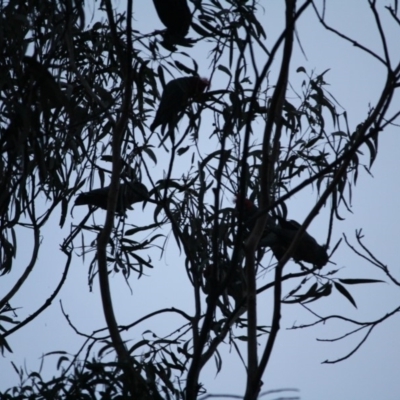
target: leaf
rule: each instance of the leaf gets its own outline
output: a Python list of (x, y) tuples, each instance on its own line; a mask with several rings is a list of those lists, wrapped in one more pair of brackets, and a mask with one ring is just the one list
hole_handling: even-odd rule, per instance
[(4, 338), (4, 337), (0, 335), (0, 350), (2, 355), (4, 355), (4, 348), (8, 350), (11, 354), (13, 352), (11, 348), (7, 342)]
[(48, 352), (44, 354), (44, 356), (55, 355), (68, 355), (68, 352), (64, 351), (50, 351), (52, 352)]
[(373, 141), (370, 141), (368, 140), (364, 143), (367, 145), (370, 152), (370, 160), (369, 167), (370, 169), (373, 163), (376, 158), (377, 154), (377, 151), (374, 145)]
[(61, 202), (61, 213), (59, 225), (62, 228), (65, 222), (67, 216), (68, 206), (68, 202), (64, 197)]
[(147, 266), (149, 268), (153, 268), (153, 265), (149, 262), (148, 262), (138, 255), (132, 252), (130, 255), (132, 257), (141, 265), (139, 266), (143, 265)]
[(13, 320), (13, 319), (9, 317), (4, 315), (0, 315), (0, 320), (3, 321), (7, 322), (8, 323), (17, 324), (18, 322)]
[(211, 33), (207, 31), (197, 24), (193, 22), (192, 22), (191, 26), (195, 32), (202, 36), (207, 37), (211, 37), (212, 35)]
[(332, 132), (331, 135), (334, 136), (346, 137), (348, 136), (345, 132), (341, 131), (334, 131), (336, 132)]
[(98, 353), (98, 357), (103, 357), (108, 352), (113, 350), (114, 349), (113, 344), (109, 341), (105, 340), (101, 342), (104, 343), (104, 346), (99, 349)]
[(221, 371), (222, 365), (222, 359), (218, 351), (217, 351), (214, 356), (215, 364), (216, 364), (217, 374)]
[(351, 295), (348, 291), (344, 286), (337, 282), (334, 282), (334, 284), (337, 290), (352, 303), (355, 308), (357, 308), (356, 302), (355, 301)]
[(231, 151), (229, 150), (218, 150), (210, 154), (203, 160), (202, 161), (200, 165), (199, 164), (200, 169), (202, 169), (206, 166), (208, 162), (214, 158), (217, 158), (219, 155), (220, 157), (222, 156), (224, 160), (228, 160), (231, 154)]
[(65, 361), (69, 361), (69, 358), (65, 356), (61, 356), (63, 357), (60, 357), (57, 363), (57, 370), (59, 370), (61, 366), (61, 364)]
[(356, 284), (375, 283), (385, 283), (385, 281), (374, 279), (354, 278), (356, 279), (349, 278), (347, 279), (339, 279), (340, 281), (341, 282), (345, 284), (349, 284), (351, 285)]
[(322, 286), (318, 291), (319, 297), (324, 296), (328, 296), (330, 295), (332, 290), (331, 291), (332, 285), (328, 282)]
[[(204, 28), (208, 29), (209, 33), (210, 32), (212, 36), (213, 34), (219, 36), (217, 37), (226, 36), (222, 34), (222, 31), (217, 29), (212, 25), (206, 21), (202, 20), (200, 20), (200, 22), (203, 26)], [(210, 36), (210, 34), (206, 34), (205, 36)], [(193, 24), (192, 22), (192, 26), (196, 24)]]
[(298, 73), (302, 72), (306, 73), (306, 69), (305, 68), (301, 66), (302, 67), (298, 67), (296, 71)]
[(304, 146), (305, 148), (309, 148), (311, 147), (320, 140), (321, 136), (316, 136), (318, 137), (315, 137), (311, 139), (307, 142), (306, 143)]
[(306, 293), (301, 295), (296, 296), (294, 297), (298, 297), (298, 300), (301, 301), (302, 301), (311, 297), (313, 297), (317, 295), (317, 292), (318, 284), (316, 281), (309, 289)]
[(165, 87), (166, 83), (165, 84), (165, 79), (163, 69), (161, 65), (158, 68), (158, 75), (161, 82), (163, 88)]
[(229, 69), (226, 67), (222, 65), (218, 65), (217, 69), (221, 71), (226, 73), (229, 77), (232, 77), (232, 75)]
[(253, 13), (248, 13), (247, 16), (251, 24), (254, 25), (257, 31), (257, 38), (261, 37), (262, 35), (265, 40), (267, 36), (262, 26), (259, 22), (255, 17)]
[(186, 73), (190, 75), (194, 74), (196, 71), (195, 72), (192, 68), (188, 67), (182, 63), (178, 61), (175, 61), (175, 64), (178, 69), (185, 72)]
[(187, 152), (188, 151), (190, 147), (188, 146), (180, 148), (177, 150), (177, 154), (180, 156)]
[(320, 99), (320, 104), (326, 107), (327, 107), (331, 114), (332, 115), (333, 123), (334, 127), (336, 124), (336, 120), (337, 118), (335, 108), (325, 97), (324, 97)]
[(156, 165), (157, 163), (157, 159), (153, 151), (148, 147), (144, 147), (143, 150), (152, 160)]
[(150, 341), (146, 339), (143, 339), (135, 344), (128, 350), (129, 354), (133, 354), (134, 351), (143, 346), (149, 345)]

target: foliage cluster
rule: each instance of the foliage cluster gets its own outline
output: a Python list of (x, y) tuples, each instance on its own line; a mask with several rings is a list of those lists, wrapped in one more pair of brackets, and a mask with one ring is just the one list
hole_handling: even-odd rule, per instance
[[(224, 365), (218, 349), (227, 343), (235, 349), (246, 367), (247, 381), (244, 399), (255, 399), (259, 394), (262, 378), (276, 339), (283, 305), (304, 306), (338, 292), (356, 307), (351, 291), (352, 285), (378, 282), (367, 277), (338, 279), (334, 261), (340, 243), (332, 243), (332, 230), (344, 210), (350, 208), (351, 196), (361, 169), (370, 170), (377, 156), (379, 134), (396, 121), (400, 111), (388, 108), (400, 82), (400, 65), (393, 65), (375, 1), (369, 1), (382, 41), (383, 57), (356, 43), (386, 68), (387, 78), (381, 96), (354, 130), (348, 125), (347, 117), (327, 88), (328, 71), (310, 73), (300, 66), (295, 73), (305, 78), (299, 88), (290, 88), (292, 51), (296, 38), (296, 23), (307, 9), (312, 9), (323, 26), (356, 45), (353, 40), (327, 26), (319, 2), (286, 0), (285, 28), (279, 38), (267, 39), (267, 29), (259, 20), (261, 4), (247, 0), (189, 1), (193, 14), (191, 40), (164, 49), (161, 31), (140, 32), (132, 26), (133, 0), (127, 0), (127, 10), (117, 11), (110, 0), (98, 2), (95, 21), (88, 23), (84, 0), (9, 1), (0, 3), (1, 16), (0, 101), (0, 180), (0, 274), (18, 274), (14, 267), (19, 252), (24, 250), (20, 237), (29, 235), (32, 245), (30, 260), (16, 281), (0, 299), (0, 344), (3, 354), (12, 351), (7, 339), (39, 315), (57, 298), (72, 265), (92, 254), (88, 271), (89, 286), (99, 278), (107, 330), (87, 335), (81, 350), (75, 357), (60, 351), (56, 378), (45, 381), (37, 371), (25, 378), (23, 370), (15, 366), (22, 384), (0, 394), (5, 399), (93, 399), (97, 398), (194, 399), (207, 392), (200, 379), (201, 370), (214, 358), (218, 372)], [(170, 232), (183, 256), (182, 262), (193, 290), (194, 308), (191, 313), (179, 309), (164, 308), (122, 327), (115, 319), (110, 292), (110, 272), (122, 273), (126, 281), (156, 267), (154, 255), (165, 252)], [(53, 293), (36, 312), (19, 321), (12, 301), (34, 269), (42, 243), (41, 231), (56, 215), (60, 228), (71, 227), (60, 247), (65, 256), (65, 269)], [(209, 52), (210, 89), (192, 101), (172, 137), (165, 138), (149, 130), (162, 88), (170, 79), (200, 74), (195, 50), (202, 46)], [(269, 213), (286, 219), (290, 200), (297, 192), (311, 190), (316, 199), (291, 245), (279, 262), (271, 256), (270, 248), (259, 245)], [(285, 267), (310, 223), (324, 206), (330, 210), (325, 235), (317, 241), (329, 248), (330, 263), (322, 269), (300, 262), (290, 268)], [(151, 198), (143, 204), (147, 221), (145, 225), (130, 224), (124, 215), (115, 214), (119, 183), (139, 180), (149, 188)], [(73, 200), (83, 190), (107, 186), (111, 179), (106, 220), (99, 222), (92, 207), (78, 224), (73, 216)], [(140, 332), (140, 323), (161, 313), (178, 314), (184, 321), (165, 337), (153, 332), (143, 332), (143, 339), (126, 347), (121, 332)], [(257, 315), (257, 297), (267, 291), (273, 292), (272, 319), (268, 326), (260, 325)], [(400, 286), (387, 267), (364, 246), (359, 231), (357, 253), (382, 271), (382, 278)], [(251, 231), (246, 224), (245, 196), (258, 204), (260, 210)], [(380, 320), (360, 325), (367, 332), (362, 342), (347, 357), (359, 348)], [(399, 23), (396, 6), (385, 10)], [(315, 325), (333, 317), (316, 317)], [(246, 356), (242, 354), (240, 342), (246, 342)], [(233, 197), (239, 193), (237, 205), (233, 206)]]

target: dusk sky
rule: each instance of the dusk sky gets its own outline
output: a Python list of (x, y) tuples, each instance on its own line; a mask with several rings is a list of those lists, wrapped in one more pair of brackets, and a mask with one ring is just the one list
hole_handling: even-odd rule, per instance
[[(315, 339), (333, 339), (355, 328), (337, 320), (306, 329), (290, 330), (293, 326), (312, 322), (315, 318), (301, 306), (286, 305), (282, 310), (281, 330), (263, 380), (263, 390), (290, 388), (299, 391), (285, 393), (288, 397), (296, 395), (305, 400), (395, 400), (400, 398), (400, 315), (396, 314), (375, 328), (363, 346), (350, 359), (334, 364), (321, 364), (326, 360), (333, 360), (344, 356), (356, 346), (363, 336), (357, 334), (337, 342), (322, 342)], [(377, 102), (386, 77), (383, 67), (369, 55), (327, 31), (317, 21), (314, 11), (310, 8), (299, 21), (297, 31), (304, 54), (296, 41), (291, 66), (290, 84), (299, 90), (304, 75), (295, 71), (301, 66), (318, 74), (329, 69), (325, 76), (330, 92), (347, 113), (351, 131), (367, 117), (369, 108)], [(0, 390), (6, 389), (19, 381), (10, 361), (31, 371), (39, 368), (42, 354), (63, 349), (74, 354), (85, 340), (76, 335), (62, 315), (59, 302), (79, 330), (88, 334), (105, 326), (97, 280), (89, 293), (87, 278), (90, 254), (83, 263), (82, 258), (75, 257), (67, 281), (56, 302), (35, 320), (8, 339), (14, 353), (6, 352), (0, 359)], [(387, 265), (394, 276), (400, 279), (399, 262), (395, 252), (399, 243), (397, 228), (400, 224), (399, 202), (400, 176), (400, 141), (399, 126), (393, 126), (380, 134), (378, 158), (372, 168), (372, 177), (360, 167), (360, 176), (353, 190), (352, 213), (343, 210), (344, 221), (335, 222), (331, 247), (345, 234), (355, 245), (355, 230), (362, 228), (366, 243), (377, 258)], [(164, 256), (153, 252), (152, 257), (156, 267), (138, 280), (133, 274), (130, 279), (131, 291), (121, 275), (110, 275), (117, 320), (120, 325), (128, 324), (148, 313), (164, 307), (179, 307), (189, 313), (193, 304), (192, 289), (184, 269), (184, 259), (178, 250), (171, 235)], [(63, 229), (58, 227), (59, 214), (54, 215), (43, 231), (43, 246), (29, 284), (11, 301), (14, 307), (22, 307), (18, 312), (20, 321), (35, 310), (50, 294), (60, 277), (66, 259), (59, 250), (60, 244), (69, 232), (71, 222), (78, 223), (88, 211), (77, 207)], [(400, 306), (400, 287), (386, 283), (353, 286), (350, 291), (357, 303), (357, 310), (342, 296), (336, 293), (309, 306), (315, 313), (325, 316), (335, 314), (362, 321), (374, 320)], [(326, 19), (337, 29), (380, 54), (382, 50), (380, 39), (367, 1), (327, 0)], [(200, 377), (209, 393), (242, 395), (245, 387), (245, 370), (236, 353), (227, 345), (222, 348), (223, 370), (217, 375), (213, 361)], [(340, 269), (339, 277), (386, 279), (384, 274), (356, 255), (343, 242), (329, 263), (325, 268)], [(284, 1), (260, 0), (259, 18), (267, 34), (266, 46), (272, 46), (282, 29), (284, 21)], [(135, 0), (133, 28), (147, 34), (163, 27), (150, 0)], [(156, 318), (123, 336), (133, 342), (140, 340), (143, 330), (154, 329), (159, 335), (166, 334), (183, 322), (169, 314)], [(297, 194), (288, 202), (289, 218), (303, 222), (316, 201), (316, 194), (310, 191)], [(400, 27), (395, 24), (384, 9), (388, 2), (378, 1), (394, 64), (400, 60)], [(209, 49), (206, 42), (184, 50), (197, 60), (200, 76), (210, 76), (208, 53)], [(329, 210), (326, 206), (307, 230), (322, 244), (326, 238)], [(24, 268), (29, 252), (24, 253), (20, 245), (15, 272), (0, 278), (0, 292), (4, 293), (19, 276), (18, 267)], [(258, 312), (263, 324), (271, 324), (272, 293), (263, 293), (258, 300)], [(144, 212), (139, 204), (128, 215), (128, 221), (144, 225), (151, 222), (153, 207), (147, 204)], [(219, 148), (205, 134), (199, 138), (199, 148), (208, 154)], [(215, 75), (211, 84), (212, 90), (223, 89), (226, 77), (221, 73)], [(45, 360), (44, 371), (50, 377), (55, 369), (57, 357)], [(280, 63), (280, 52), (268, 78), (274, 84)], [(161, 177), (164, 167), (160, 158), (151, 173)], [(97, 224), (104, 220), (105, 212), (99, 209), (95, 214)], [(258, 142), (262, 140), (263, 127), (260, 126)], [(396, 109), (400, 99), (398, 95), (393, 101)], [(125, 8), (125, 2), (119, 1), (119, 9)], [(277, 394), (264, 397), (268, 399), (278, 398)], [(262, 286), (266, 276), (256, 282)], [(263, 337), (260, 341), (260, 350), (265, 342)], [(197, 36), (192, 29), (188, 36)], [(292, 261), (288, 268), (297, 268)], [(86, 10), (91, 14), (93, 5)], [(186, 168), (183, 161), (179, 168)], [(94, 238), (88, 236), (87, 243)]]

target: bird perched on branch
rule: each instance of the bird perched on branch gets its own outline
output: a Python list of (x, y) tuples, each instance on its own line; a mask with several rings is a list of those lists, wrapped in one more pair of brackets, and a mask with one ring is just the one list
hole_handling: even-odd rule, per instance
[[(120, 185), (116, 209), (117, 214), (124, 214), (127, 209), (132, 209), (131, 204), (147, 200), (149, 193), (145, 185), (139, 182), (128, 182)], [(80, 194), (75, 201), (75, 205), (89, 205), (99, 207), (106, 210), (107, 206), (109, 189), (110, 187), (108, 186)]]
[(153, 122), (150, 127), (151, 131), (154, 131), (160, 124), (163, 135), (167, 124), (169, 127), (169, 134), (172, 134), (174, 128), (181, 117), (188, 104), (190, 99), (194, 99), (203, 92), (210, 84), (206, 78), (201, 78), (197, 76), (193, 76), (189, 77), (184, 77), (172, 80), (165, 86), (156, 115)]
[[(243, 201), (243, 221), (250, 232), (254, 227), (258, 218), (261, 214), (259, 213), (259, 209), (250, 199), (244, 198)], [(275, 225), (274, 219), (269, 215), (268, 215), (266, 224), (266, 228), (271, 225)], [(237, 195), (235, 201), (236, 205), (236, 209), (238, 209), (239, 203), (239, 195)]]
[[(276, 223), (272, 217), (268, 216), (267, 222), (263, 236), (260, 241), (260, 246), (265, 247), (270, 247), (276, 259), (279, 261), (287, 251), (301, 226), (299, 223), (293, 220), (285, 220), (284, 218), (277, 216), (278, 223)], [(297, 262), (302, 261), (310, 263), (321, 269), (328, 261), (328, 257), (325, 246), (319, 245), (315, 239), (305, 231), (291, 257)], [(249, 230), (252, 230), (255, 224), (259, 210), (252, 201), (248, 199), (244, 199), (244, 221)]]
[[(305, 231), (300, 239), (299, 243), (292, 256), (295, 261), (302, 261), (310, 263), (319, 268), (322, 268), (328, 261), (328, 257), (325, 246), (320, 246), (313, 237)], [(279, 239), (277, 245), (271, 247), (275, 257), (280, 260), (288, 249), (301, 226), (297, 221), (291, 220), (286, 220), (280, 217), (278, 217), (279, 224), (275, 227), (270, 227), (271, 231), (276, 234)]]
[(164, 34), (164, 44), (166, 48), (173, 50), (175, 44), (187, 45), (187, 40), (184, 39), (188, 33), (192, 20), (192, 15), (187, 3), (187, 0), (153, 0), (157, 13), (161, 21), (167, 29)]
[[(204, 293), (209, 294), (214, 290), (214, 293), (223, 290), (221, 300), (223, 301), (218, 300), (218, 305), (223, 313), (228, 316), (230, 315), (229, 307), (229, 303), (228, 295), (235, 300), (235, 309), (237, 309), (243, 302), (245, 306), (244, 298), (247, 296), (247, 283), (245, 273), (241, 266), (232, 264), (223, 254), (219, 254), (218, 259), (219, 260), (218, 264), (208, 264), (203, 272), (204, 281), (204, 285), (202, 286)], [(240, 315), (246, 311), (246, 307), (243, 307), (238, 315)]]

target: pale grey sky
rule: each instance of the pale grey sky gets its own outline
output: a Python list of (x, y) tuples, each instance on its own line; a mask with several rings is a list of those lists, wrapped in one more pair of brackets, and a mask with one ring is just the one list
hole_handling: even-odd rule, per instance
[[(299, 307), (283, 307), (282, 328), (264, 378), (264, 389), (297, 388), (303, 400), (374, 400), (378, 399), (393, 400), (400, 398), (400, 382), (398, 378), (400, 367), (400, 347), (398, 335), (400, 328), (400, 316), (395, 316), (376, 328), (362, 348), (350, 359), (334, 365), (321, 365), (324, 360), (343, 356), (355, 346), (360, 336), (336, 343), (317, 342), (315, 338), (332, 338), (348, 331), (348, 326), (335, 322), (304, 330), (288, 330), (293, 324), (311, 322), (311, 315)], [(291, 66), (291, 82), (296, 88), (304, 77), (294, 72), (300, 65), (319, 74), (330, 67), (326, 76), (331, 92), (347, 112), (351, 129), (367, 117), (368, 105), (376, 102), (385, 78), (383, 68), (369, 56), (321, 28), (310, 8), (299, 22), (298, 32), (307, 60), (296, 45)], [(363, 228), (366, 242), (380, 259), (389, 267), (395, 276), (400, 277), (400, 272), (396, 255), (398, 243), (397, 228), (400, 224), (398, 201), (400, 182), (400, 161), (398, 154), (400, 143), (399, 129), (392, 127), (380, 135), (379, 155), (372, 170), (374, 179), (362, 171), (353, 193), (353, 214), (343, 212), (346, 221), (336, 223), (332, 243), (336, 242), (343, 232), (354, 241), (354, 229)], [(161, 307), (178, 306), (189, 312), (193, 301), (192, 291), (172, 237), (164, 257), (156, 262), (157, 267), (139, 280), (131, 278), (132, 296), (120, 274), (111, 280), (118, 322), (125, 324)], [(13, 353), (0, 358), (0, 390), (17, 382), (17, 377), (11, 366), (10, 360), (19, 366), (25, 364), (29, 370), (37, 370), (41, 354), (58, 350), (77, 351), (83, 341), (69, 327), (61, 313), (57, 302), (33, 322), (9, 338)], [(58, 228), (58, 214), (43, 232), (43, 247), (29, 285), (13, 300), (13, 307), (24, 307), (20, 315), (28, 315), (36, 309), (52, 291), (60, 276), (65, 261), (58, 249), (69, 228), (68, 222), (62, 231)], [(57, 301), (62, 300), (66, 312), (81, 331), (88, 333), (105, 326), (97, 282), (92, 293), (87, 290), (87, 267), (80, 258), (75, 258), (67, 281)], [(370, 320), (383, 315), (399, 305), (399, 289), (387, 284), (354, 286), (352, 293), (358, 305), (357, 311), (341, 295), (333, 295), (312, 306), (313, 310), (324, 315), (339, 314), (361, 320)], [(327, 0), (327, 19), (338, 29), (381, 54), (381, 46), (367, 1)], [(243, 394), (246, 374), (237, 355), (226, 346), (222, 351), (225, 366), (218, 376), (213, 364), (203, 372), (200, 379), (211, 393)], [(361, 277), (382, 279), (370, 265), (355, 256), (343, 243), (332, 259), (341, 268), (340, 277)], [(266, 11), (261, 18), (268, 37), (267, 45), (271, 45), (282, 29), (284, 1), (260, 0)], [(145, 33), (162, 28), (150, 0), (135, 0), (135, 28)], [(179, 322), (179, 318), (168, 315), (159, 317), (127, 335), (132, 341), (140, 340), (143, 330), (152, 328), (161, 334), (169, 332)], [(314, 203), (310, 204), (310, 193), (299, 194), (290, 202), (289, 217), (302, 222)], [(198, 61), (201, 76), (209, 76), (206, 43), (186, 51)], [(384, 18), (394, 61), (399, 61), (400, 55), (398, 45), (399, 29), (389, 19)], [(322, 244), (326, 234), (326, 212), (322, 212), (308, 230)], [(263, 322), (269, 325), (272, 305), (270, 294), (263, 294), (259, 301), (259, 314), (265, 316)], [(143, 213), (139, 205), (128, 216), (138, 224), (149, 222), (150, 208)], [(18, 272), (0, 279), (0, 292), (4, 292), (17, 276)], [(78, 222), (86, 211), (75, 208), (74, 223)], [(281, 61), (278, 57), (270, 77), (272, 83)], [(210, 146), (206, 136), (200, 138), (199, 146)], [(214, 78), (211, 89), (219, 89), (221, 81)], [(96, 211), (97, 223), (104, 218), (104, 211)], [(24, 267), (24, 254), (17, 254), (20, 267)], [(46, 360), (47, 371), (51, 371), (55, 365)], [(160, 163), (150, 172), (161, 173)], [(377, 1), (382, 9), (387, 2)]]

